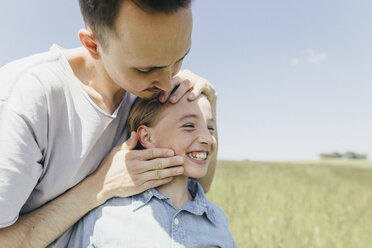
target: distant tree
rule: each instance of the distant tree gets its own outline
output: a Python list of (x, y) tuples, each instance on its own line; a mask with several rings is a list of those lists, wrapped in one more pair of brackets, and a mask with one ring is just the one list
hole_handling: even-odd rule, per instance
[(321, 159), (326, 159), (331, 158), (330, 154), (325, 153), (321, 153), (320, 156)]
[(342, 158), (342, 154), (337, 152), (333, 152), (332, 154), (331, 152), (331, 157), (334, 158)]
[(349, 151), (344, 153), (343, 154), (338, 152), (326, 153), (321, 153), (320, 156), (321, 159), (331, 159), (329, 158), (336, 159), (362, 159), (366, 160), (368, 159), (368, 155), (366, 154), (359, 154), (355, 152)]
[(321, 153), (320, 156), (321, 159), (330, 159), (330, 158), (334, 159), (338, 159), (342, 158), (342, 154), (341, 154), (337, 152), (332, 152), (334, 153)]
[(359, 154), (359, 159), (362, 159), (367, 160), (368, 158), (368, 154)]
[(350, 152), (347, 152), (343, 154), (343, 158), (348, 159), (356, 159), (358, 158), (358, 154), (357, 154), (354, 152), (348, 151)]

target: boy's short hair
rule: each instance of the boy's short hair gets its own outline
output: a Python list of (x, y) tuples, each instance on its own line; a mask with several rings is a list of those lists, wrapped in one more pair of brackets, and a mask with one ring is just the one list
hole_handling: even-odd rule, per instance
[(104, 30), (107, 29), (115, 32), (114, 24), (119, 10), (121, 6), (125, 1), (129, 1), (133, 3), (137, 6), (144, 11), (151, 13), (164, 13), (169, 14), (175, 12), (181, 8), (186, 8), (190, 6), (191, 0), (79, 0), (80, 9), (84, 20), (85, 24), (91, 28), (94, 34), (96, 39), (103, 45), (105, 44), (104, 36), (105, 38)]
[(149, 99), (137, 98), (133, 105), (128, 117), (127, 125), (127, 129), (130, 134), (133, 130), (136, 132), (139, 126), (144, 125), (148, 127), (153, 127), (157, 122), (160, 117), (163, 108), (166, 103), (161, 103), (157, 98)]

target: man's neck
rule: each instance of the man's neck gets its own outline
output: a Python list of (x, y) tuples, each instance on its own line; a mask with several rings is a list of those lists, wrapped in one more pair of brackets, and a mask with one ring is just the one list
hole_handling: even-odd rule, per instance
[(76, 77), (80, 80), (81, 86), (83, 89), (93, 101), (99, 107), (105, 112), (109, 114), (113, 113), (119, 105), (126, 91), (116, 84), (115, 84), (107, 74), (103, 66), (100, 61), (93, 59), (83, 46), (79, 48), (66, 50), (65, 49), (64, 53)]
[(162, 194), (166, 196), (171, 198), (173, 206), (177, 209), (179, 209), (185, 204), (188, 202), (193, 200), (191, 195), (188, 189), (188, 177), (184, 176), (177, 176), (169, 183), (166, 184), (158, 187), (157, 190)]

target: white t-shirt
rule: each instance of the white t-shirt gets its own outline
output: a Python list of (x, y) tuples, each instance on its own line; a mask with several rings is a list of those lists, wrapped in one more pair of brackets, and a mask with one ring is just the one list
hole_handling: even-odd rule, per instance
[[(129, 111), (136, 97), (128, 92), (124, 96), (120, 105), (112, 115), (105, 113), (95, 104), (81, 87), (61, 49), (54, 45), (49, 52), (39, 54), (13, 62), (0, 68), (0, 227), (5, 227), (13, 224), (20, 214), (24, 214), (34, 210), (68, 190), (94, 171), (114, 146), (122, 144), (127, 138), (125, 126)], [(70, 232), (68, 231), (50, 247), (64, 247), (67, 243)]]

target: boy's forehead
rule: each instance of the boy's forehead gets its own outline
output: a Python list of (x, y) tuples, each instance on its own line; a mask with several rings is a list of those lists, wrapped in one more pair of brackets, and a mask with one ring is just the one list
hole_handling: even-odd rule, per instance
[(175, 103), (176, 104), (168, 102), (165, 107), (164, 112), (169, 112), (167, 113), (175, 117), (177, 116), (181, 116), (189, 114), (193, 114), (198, 116), (209, 115), (210, 110), (210, 106), (209, 102), (205, 96), (204, 95), (200, 95), (199, 97), (192, 101), (188, 100), (187, 98), (187, 94), (181, 98), (179, 102)]

